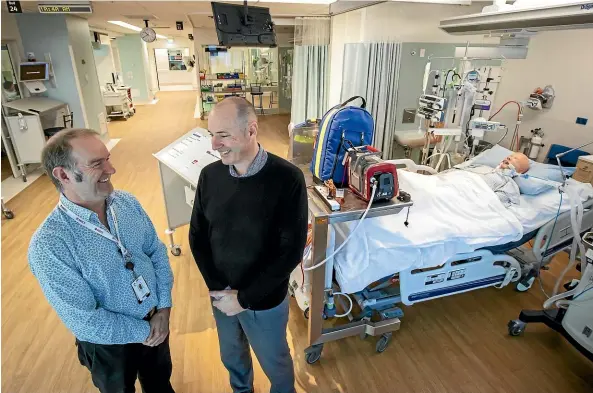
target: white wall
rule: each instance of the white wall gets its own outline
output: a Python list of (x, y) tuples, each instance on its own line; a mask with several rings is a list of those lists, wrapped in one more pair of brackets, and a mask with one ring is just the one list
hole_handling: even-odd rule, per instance
[(1, 15), (1, 37), (2, 41), (14, 41), (18, 49), (19, 55), (24, 60), (24, 52), (20, 34), (14, 14), (10, 14), (3, 11)]
[(335, 16), (331, 18), (330, 78), (329, 87), (329, 108), (339, 103), (342, 81), (344, 44), (349, 43), (390, 41), (407, 42), (456, 43), (468, 41), (475, 43), (497, 43), (499, 39), (487, 39), (480, 35), (474, 36), (456, 36), (447, 34), (438, 28), (440, 19), (467, 14), (479, 13), (483, 7), (485, 3), (469, 6), (405, 3), (388, 2), (375, 5)]
[[(3, 11), (1, 15), (1, 36), (2, 43), (7, 43), (12, 57), (13, 64), (17, 64), (26, 60), (22, 42), (15, 16)], [(29, 91), (20, 84), (19, 85), (19, 90), (23, 98), (29, 96)], [(17, 67), (13, 67), (16, 73), (15, 77), (18, 79), (18, 71)]]
[(100, 49), (93, 48), (93, 52), (98, 76), (100, 85), (104, 87), (106, 83), (113, 83), (112, 74), (116, 72), (116, 71), (111, 44), (111, 40), (106, 35), (101, 35), (101, 45)]
[(88, 20), (74, 16), (67, 16), (66, 20), (69, 42), (74, 56), (72, 60), (75, 65), (81, 95), (84, 105), (84, 109), (89, 127), (106, 135), (107, 131), (105, 112), (100, 85), (95, 64), (93, 50), (89, 33), (89, 29)]
[[(593, 141), (593, 104), (590, 97), (593, 87), (593, 78), (591, 74), (593, 67), (593, 29), (541, 32), (530, 40), (527, 58), (523, 60), (508, 60), (505, 64), (503, 79), (494, 104), (494, 111), (501, 107), (503, 103), (509, 100), (525, 101), (536, 87), (543, 87), (550, 83), (556, 91), (556, 97), (552, 109), (541, 111), (534, 111), (526, 108), (520, 130), (520, 135), (529, 136), (531, 129), (541, 127), (544, 132), (544, 147), (541, 151), (538, 160), (543, 159), (551, 144), (556, 143), (574, 147), (584, 143)], [(508, 147), (510, 144), (516, 116), (516, 106), (509, 105), (494, 119), (510, 126), (509, 134), (502, 144)], [(586, 126), (576, 124), (576, 117), (589, 118)], [(583, 149), (593, 153), (593, 145)]]
[(276, 36), (276, 40), (277, 46), (281, 47), (285, 47), (290, 46), (290, 47), (294, 46), (293, 40), (294, 38), (294, 33), (277, 33)]
[(150, 102), (155, 96), (155, 94), (158, 90), (157, 86), (153, 85), (152, 78), (152, 68), (150, 64), (149, 56), (149, 52), (148, 44), (142, 40), (142, 60), (144, 68), (146, 71), (144, 75), (146, 83), (149, 89), (149, 98)]
[[(152, 43), (148, 44), (148, 54), (151, 73), (151, 82), (157, 87), (157, 79), (154, 49), (160, 48), (173, 49), (178, 49), (189, 48), (189, 55), (191, 59), (195, 52), (194, 43), (187, 38), (181, 37), (175, 37), (174, 41), (171, 45), (165, 40), (158, 40)], [(162, 85), (172, 84), (181, 85), (192, 85), (196, 90), (198, 87), (198, 74), (195, 69), (190, 72), (184, 71), (177, 71), (159, 72), (159, 80)]]

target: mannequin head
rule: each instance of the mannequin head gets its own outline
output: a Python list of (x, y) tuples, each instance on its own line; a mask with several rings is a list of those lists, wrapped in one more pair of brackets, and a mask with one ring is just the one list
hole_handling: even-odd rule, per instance
[(530, 166), (528, 157), (524, 154), (519, 152), (515, 152), (510, 155), (501, 161), (499, 167), (503, 169), (508, 169), (512, 165), (517, 173), (523, 174), (528, 171)]

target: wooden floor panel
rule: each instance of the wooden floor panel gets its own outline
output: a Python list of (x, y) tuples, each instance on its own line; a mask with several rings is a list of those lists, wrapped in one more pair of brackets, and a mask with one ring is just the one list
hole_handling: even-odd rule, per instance
[[(593, 364), (582, 356), (558, 334), (543, 326), (529, 326), (524, 337), (508, 337), (506, 327), (507, 320), (517, 317), (522, 308), (540, 309), (544, 297), (537, 285), (527, 293), (517, 293), (510, 287), (500, 290), (491, 288), (406, 307), (400, 331), (396, 332), (387, 350), (382, 354), (374, 353), (376, 339), (354, 337), (326, 344), (320, 362), (312, 366), (306, 364), (303, 351), (306, 346), (307, 324), (295, 302), (291, 301), (288, 338), (294, 358), (298, 392), (341, 393), (432, 392), (471, 393), (509, 392), (541, 392), (584, 393), (593, 391)], [(14, 220), (2, 220), (2, 393), (80, 393), (95, 392), (88, 373), (77, 361), (73, 338), (47, 303), (27, 264), (26, 255), (30, 236), (57, 203), (57, 193), (45, 175), (8, 203), (15, 214)], [(138, 107), (138, 114), (127, 121), (115, 121), (109, 124), (111, 138), (123, 138), (112, 152), (112, 161), (117, 170), (113, 178), (114, 186), (136, 195), (152, 219), (163, 241), (166, 221), (156, 161), (153, 154), (192, 128), (206, 123), (194, 119), (195, 92), (161, 92), (158, 104)], [(173, 385), (178, 393), (229, 393), (228, 375), (220, 362), (216, 331), (206, 288), (189, 252), (187, 238), (188, 228), (179, 228), (175, 235), (182, 248), (182, 256), (170, 258), (176, 281), (173, 296), (175, 305), (171, 317), (171, 348), (173, 360)], [(288, 116), (268, 116), (260, 118), (260, 141), (267, 150), (282, 156), (286, 156)], [(566, 257), (561, 255), (543, 275), (546, 290), (550, 291), (556, 276), (566, 262)], [(255, 375), (256, 393), (268, 392), (270, 385), (256, 361)]]

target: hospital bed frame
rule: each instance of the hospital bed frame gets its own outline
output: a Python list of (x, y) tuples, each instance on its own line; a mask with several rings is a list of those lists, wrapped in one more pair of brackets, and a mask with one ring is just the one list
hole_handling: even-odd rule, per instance
[[(557, 220), (552, 220), (541, 227), (535, 235), (533, 249), (521, 245), (517, 254), (498, 253), (483, 249), (456, 255), (440, 266), (423, 269), (409, 269), (399, 272), (399, 292), (385, 292), (386, 285), (379, 284), (371, 290), (352, 295), (361, 310), (361, 317), (348, 316), (350, 323), (324, 328), (324, 321), (327, 317), (327, 304), (334, 304), (334, 297), (340, 301), (341, 297), (332, 295), (338, 289), (333, 281), (334, 260), (329, 258), (324, 267), (312, 271), (310, 284), (311, 294), (308, 328), (308, 346), (305, 350), (306, 361), (311, 365), (320, 359), (324, 343), (351, 336), (381, 336), (376, 345), (377, 352), (383, 352), (390, 340), (393, 332), (399, 329), (403, 312), (395, 304), (402, 303), (407, 305), (492, 286), (500, 288), (517, 281), (527, 274), (538, 274), (538, 268), (548, 263), (553, 255), (569, 247), (573, 237), (570, 222), (570, 210), (559, 215)], [(309, 208), (312, 218), (313, 243), (311, 263), (316, 264), (324, 260), (335, 248), (335, 231), (341, 232), (340, 228), (331, 224), (358, 220), (365, 209), (331, 212), (314, 192), (309, 190)], [(433, 168), (419, 165), (408, 159), (390, 161), (400, 168), (413, 172), (423, 171), (432, 174), (436, 173)], [(372, 207), (367, 218), (397, 213), (410, 204), (399, 204), (389, 207)], [(593, 198), (584, 204), (585, 211), (582, 228), (583, 233), (593, 227)], [(376, 311), (380, 321), (372, 322), (367, 311)], [(345, 239), (344, 233), (339, 234)]]

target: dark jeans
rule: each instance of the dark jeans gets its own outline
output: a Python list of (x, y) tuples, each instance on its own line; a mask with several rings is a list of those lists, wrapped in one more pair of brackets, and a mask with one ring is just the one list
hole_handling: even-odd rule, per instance
[(234, 393), (248, 393), (253, 392), (253, 372), (250, 345), (271, 383), (270, 393), (295, 393), (293, 361), (291, 357), (286, 335), (289, 312), (289, 301), (287, 297), (280, 305), (269, 310), (259, 311), (246, 310), (234, 316), (229, 317), (214, 307), (213, 311), (216, 322), (222, 361), (230, 374), (230, 383)]
[(170, 380), (172, 369), (172, 365), (169, 347), (169, 337), (157, 347), (149, 347), (139, 343), (135, 343), (120, 345), (106, 345), (94, 344), (77, 340), (78, 356), (81, 364), (90, 370), (93, 383), (101, 393), (135, 393), (135, 383), (137, 376), (141, 384), (143, 393), (174, 393)]

